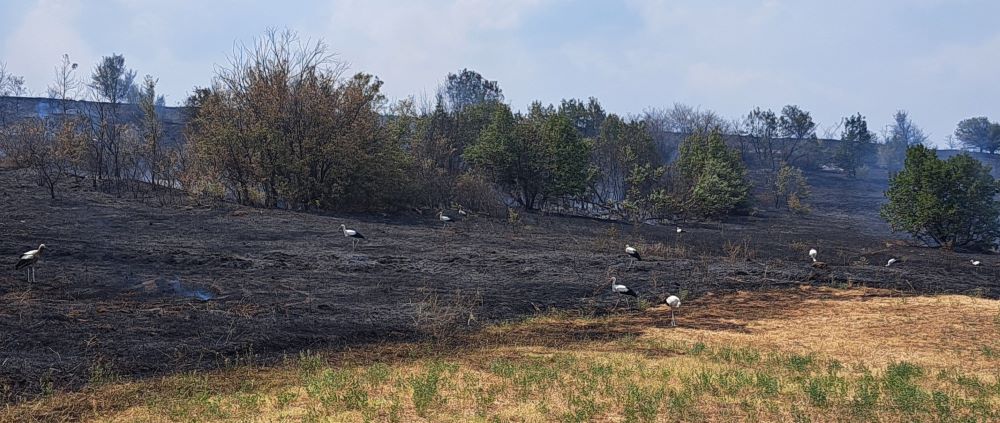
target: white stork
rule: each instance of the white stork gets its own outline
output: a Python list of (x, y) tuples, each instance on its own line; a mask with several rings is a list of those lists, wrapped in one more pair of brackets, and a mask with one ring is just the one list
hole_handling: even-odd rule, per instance
[(896, 258), (890, 258), (887, 262), (886, 267), (890, 267), (890, 266), (898, 261)]
[(439, 219), (443, 224), (442, 228), (444, 228), (448, 223), (453, 221), (453, 219), (452, 218), (448, 216), (443, 214), (443, 211), (439, 211), (438, 217)]
[(611, 287), (612, 291), (618, 294), (618, 299), (615, 304), (613, 308), (616, 308), (620, 301), (623, 295), (630, 296), (637, 298), (636, 292), (628, 288), (627, 286), (617, 283), (617, 277), (611, 277)]
[(671, 326), (676, 326), (674, 315), (675, 309), (679, 308), (681, 304), (681, 300), (677, 296), (671, 295), (666, 300), (667, 305), (670, 307), (671, 315)]
[(626, 254), (632, 258), (629, 263), (628, 267), (630, 268), (634, 261), (641, 261), (642, 259), (640, 254), (637, 249), (627, 244), (626, 243), (625, 250)]
[(346, 225), (342, 224), (340, 228), (343, 232), (345, 237), (352, 238), (352, 250), (356, 249), (357, 245), (361, 242), (359, 241), (366, 238), (359, 232), (355, 230), (346, 228)]
[(816, 249), (814, 248), (809, 250), (809, 255), (814, 263), (817, 262), (817, 258), (816, 258), (818, 253)]
[(979, 266), (982, 264), (981, 261), (972, 259), (971, 258), (970, 263), (974, 266)]
[(678, 227), (676, 229), (676, 233), (678, 233), (679, 234), (684, 232), (684, 230), (682, 228)]
[(26, 268), (28, 282), (30, 283), (37, 280), (35, 276), (35, 267), (46, 247), (45, 244), (41, 244), (37, 249), (23, 253), (15, 266), (15, 270), (19, 270), (23, 268)]

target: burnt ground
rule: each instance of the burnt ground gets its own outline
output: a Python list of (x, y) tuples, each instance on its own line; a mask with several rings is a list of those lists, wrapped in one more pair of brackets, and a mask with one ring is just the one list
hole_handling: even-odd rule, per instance
[[(677, 235), (673, 226), (633, 226), (591, 219), (522, 214), (523, 224), (515, 228), (502, 219), (474, 218), (443, 228), (434, 215), (320, 215), (234, 207), (156, 207), (67, 185), (59, 200), (50, 200), (28, 173), (0, 170), (0, 250), (11, 266), (0, 272), (0, 396), (2, 402), (19, 401), (52, 389), (73, 389), (112, 377), (139, 378), (223, 365), (241, 360), (269, 362), (300, 351), (416, 339), (478, 324), (514, 319), (552, 308), (605, 312), (615, 301), (605, 280), (610, 271), (653, 304), (669, 292), (692, 298), (711, 292), (764, 289), (802, 284), (882, 287), (922, 293), (950, 292), (1000, 297), (1000, 258), (948, 252), (919, 247), (890, 232), (876, 215), (885, 185), (883, 174), (854, 182), (831, 174), (811, 174), (814, 213), (803, 217), (770, 210), (720, 223), (684, 223), (685, 233)], [(12, 267), (19, 253), (45, 242), (50, 248), (38, 270), (38, 282), (30, 285)], [(644, 247), (648, 259), (628, 269), (622, 249), (626, 241)], [(356, 252), (338, 230), (340, 223), (361, 231), (369, 238)], [(826, 269), (812, 268), (805, 251), (817, 247)], [(887, 268), (883, 263), (895, 256), (902, 262)], [(968, 261), (974, 256), (984, 264), (974, 268)]]

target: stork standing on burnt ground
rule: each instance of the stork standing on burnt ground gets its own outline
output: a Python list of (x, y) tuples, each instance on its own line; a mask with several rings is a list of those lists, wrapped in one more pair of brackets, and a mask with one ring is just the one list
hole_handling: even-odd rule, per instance
[(355, 230), (346, 228), (346, 225), (342, 224), (340, 228), (343, 232), (345, 237), (352, 238), (352, 250), (355, 250), (359, 244), (361, 240), (365, 238), (361, 233)]
[(889, 267), (898, 261), (896, 258), (890, 258), (887, 262), (886, 267)]
[[(637, 298), (637, 293), (626, 286), (617, 283), (617, 277), (611, 277), (611, 287), (612, 291), (618, 294), (618, 299), (613, 307), (613, 309), (617, 307), (621, 300), (623, 295), (626, 296), (631, 296)], [(628, 303), (627, 297), (626, 299), (627, 303)]]
[(970, 262), (973, 266), (979, 266), (982, 264), (981, 261), (973, 259), (971, 259)]
[(814, 263), (817, 262), (817, 255), (818, 253), (816, 249), (814, 248), (809, 250), (809, 255), (812, 260)]
[(631, 267), (634, 261), (641, 261), (642, 259), (640, 253), (633, 247), (627, 244), (626, 243), (625, 250), (626, 254), (631, 257), (628, 267), (629, 268)]
[(21, 255), (20, 259), (15, 266), (15, 270), (19, 270), (23, 268), (26, 268), (27, 279), (28, 283), (35, 282), (37, 281), (35, 274), (35, 267), (46, 247), (45, 244), (41, 244), (37, 249), (29, 251)]
[(670, 307), (671, 319), (671, 326), (676, 326), (676, 323), (674, 315), (675, 309), (679, 308), (681, 304), (681, 300), (677, 296), (671, 295), (666, 300), (666, 304)]
[(443, 211), (439, 211), (438, 217), (439, 219), (443, 224), (442, 228), (444, 229), (448, 223), (453, 221), (453, 219), (452, 218), (448, 216), (443, 214)]

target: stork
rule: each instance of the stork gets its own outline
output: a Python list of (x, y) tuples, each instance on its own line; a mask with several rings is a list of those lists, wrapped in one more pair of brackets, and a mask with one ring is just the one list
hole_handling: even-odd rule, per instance
[(634, 261), (642, 261), (641, 256), (637, 250), (633, 247), (627, 244), (626, 243), (625, 250), (626, 254), (632, 258), (629, 263), (629, 269)]
[(675, 309), (679, 308), (681, 304), (681, 300), (677, 296), (671, 295), (666, 300), (667, 305), (670, 307), (671, 317), (671, 326), (676, 326), (674, 315)]
[(454, 219), (448, 216), (443, 214), (443, 211), (439, 211), (438, 217), (441, 222), (443, 222), (443, 228), (450, 222)]
[(809, 250), (809, 255), (814, 263), (817, 262), (817, 258), (816, 258), (818, 253), (816, 249), (814, 248)]
[(623, 295), (630, 296), (637, 298), (636, 292), (628, 288), (627, 286), (617, 283), (617, 277), (611, 277), (611, 287), (612, 291), (618, 294), (618, 299), (615, 304), (613, 308), (616, 308), (620, 301)]
[(971, 258), (970, 263), (974, 266), (979, 266), (982, 264), (981, 261), (972, 259)]
[(680, 227), (678, 226), (676, 229), (676, 233), (678, 233), (679, 234), (684, 232), (684, 230)]
[(887, 262), (886, 267), (890, 267), (890, 266), (898, 261), (896, 258), (890, 258)]
[(19, 270), (26, 267), (27, 279), (29, 283), (36, 281), (35, 272), (35, 267), (46, 247), (45, 244), (41, 244), (37, 249), (23, 253), (15, 266), (15, 270)]
[(356, 249), (361, 240), (365, 238), (361, 233), (355, 230), (346, 228), (346, 225), (342, 224), (340, 228), (343, 232), (345, 237), (353, 238), (352, 241), (352, 250)]

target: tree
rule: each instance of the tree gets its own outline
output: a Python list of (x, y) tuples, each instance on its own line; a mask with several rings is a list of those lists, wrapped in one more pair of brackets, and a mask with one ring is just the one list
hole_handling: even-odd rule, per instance
[(586, 138), (596, 138), (599, 134), (601, 128), (607, 116), (605, 111), (596, 98), (590, 97), (587, 102), (575, 99), (563, 100), (558, 109), (559, 113), (569, 118), (582, 137)]
[[(27, 91), (24, 85), (24, 77), (15, 75), (7, 70), (5, 62), (0, 61), (0, 96), (21, 96), (26, 95)], [(12, 117), (16, 117), (18, 111), (15, 105), (13, 106), (6, 103), (0, 104), (0, 127), (6, 127), (10, 122)]]
[(701, 217), (720, 217), (748, 206), (750, 186), (746, 174), (746, 169), (740, 157), (739, 152), (726, 146), (719, 130), (709, 134), (697, 133), (687, 138), (680, 146), (680, 156), (675, 164), (684, 179), (683, 208), (685, 212)]
[(128, 98), (130, 92), (133, 88), (136, 72), (126, 67), (124, 55), (113, 54), (112, 55), (103, 57), (101, 62), (96, 66), (91, 76), (92, 81), (89, 85), (93, 91), (98, 100), (114, 104), (121, 103)]
[(890, 172), (897, 171), (902, 168), (905, 158), (907, 149), (911, 146), (926, 143), (928, 138), (920, 128), (912, 122), (905, 110), (898, 110), (893, 117), (893, 123), (886, 129), (886, 133), (884, 137), (884, 143), (880, 148), (880, 159), (885, 166)]
[(994, 122), (990, 122), (987, 117), (972, 117), (958, 123), (954, 136), (968, 148), (977, 149), (981, 152), (988, 152), (994, 155), (1000, 148), (1000, 124)]
[(624, 119), (613, 113), (603, 120), (598, 136), (594, 140), (591, 160), (593, 166), (590, 192), (598, 204), (608, 207), (625, 200), (629, 192), (633, 191), (631, 180), (638, 180), (631, 176), (637, 167), (649, 166), (652, 171), (661, 166), (662, 162), (650, 133), (647, 129), (645, 120)]
[(163, 176), (165, 164), (162, 156), (160, 147), (163, 130), (163, 125), (158, 115), (156, 102), (157, 98), (156, 89), (157, 80), (146, 74), (139, 100), (139, 107), (142, 114), (140, 133), (143, 143), (143, 152), (142, 157), (149, 174), (149, 180), (154, 189), (158, 186), (159, 177)]
[(1000, 192), (1000, 184), (990, 174), (990, 168), (967, 154), (961, 154), (942, 161), (936, 157), (936, 152), (920, 144), (909, 147), (902, 170), (890, 178), (890, 185), (886, 195), (888, 201), (881, 209), (880, 214), (890, 225), (893, 231), (907, 232), (931, 246), (985, 250), (996, 243), (1000, 235), (1000, 203), (995, 199)]
[(17, 76), (7, 70), (5, 62), (0, 61), (0, 96), (24, 96), (27, 92), (23, 76)]
[(69, 100), (74, 100), (81, 86), (81, 83), (75, 73), (79, 65), (71, 61), (69, 54), (64, 54), (59, 64), (55, 68), (55, 77), (52, 85), (48, 86), (48, 97), (59, 100), (62, 109), (62, 113), (66, 114)]
[(779, 134), (783, 139), (783, 154), (780, 160), (787, 163), (792, 163), (798, 158), (801, 153), (801, 147), (807, 143), (811, 143), (815, 144), (817, 124), (813, 120), (809, 112), (803, 110), (795, 105), (787, 105), (783, 107), (778, 123)]
[(591, 145), (579, 135), (570, 119), (536, 103), (528, 116), (515, 116), (505, 104), (497, 108), (490, 123), (483, 131), (477, 143), (465, 150), (465, 158), (473, 165), (490, 175), (495, 183), (509, 192), (516, 202), (527, 209), (539, 209), (549, 198), (582, 194), (585, 189), (588, 175), (588, 161)]
[(460, 111), (468, 106), (488, 102), (502, 102), (504, 97), (497, 81), (489, 81), (476, 71), (464, 69), (457, 74), (448, 74), (444, 89), (451, 111)]
[(95, 118), (92, 141), (90, 148), (94, 171), (94, 184), (97, 188), (97, 180), (110, 176), (115, 180), (114, 186), (117, 194), (121, 195), (124, 186), (125, 166), (127, 162), (124, 158), (131, 152), (125, 151), (126, 142), (123, 138), (127, 125), (122, 122), (118, 108), (128, 97), (133, 88), (136, 72), (128, 68), (122, 55), (113, 54), (104, 57), (93, 70), (89, 86), (92, 94), (98, 102), (93, 104)]
[(797, 213), (805, 213), (809, 212), (810, 208), (805, 202), (811, 194), (811, 191), (807, 181), (801, 169), (786, 164), (779, 170), (776, 180), (776, 187), (775, 191), (778, 199), (777, 203), (784, 203), (787, 208)]
[(377, 210), (401, 207), (407, 185), (409, 162), (398, 138), (388, 131), (385, 114), (386, 98), (381, 92), (382, 82), (372, 75), (361, 73), (341, 79), (342, 64), (335, 61), (323, 42), (301, 43), (294, 32), (271, 30), (250, 45), (241, 45), (229, 67), (219, 69), (209, 93), (199, 93), (191, 99), (201, 105), (189, 127), (190, 151), (193, 172), (208, 181), (199, 184), (218, 194), (234, 198), (240, 203), (301, 210), (313, 208), (355, 210)]
[(30, 168), (34, 170), (40, 186), (44, 186), (49, 192), (51, 198), (55, 200), (58, 185), (66, 175), (74, 161), (79, 150), (78, 146), (82, 137), (75, 127), (75, 120), (65, 120), (55, 131), (51, 131), (46, 127), (46, 122), (40, 119), (24, 119), (8, 127), (1, 144), (16, 166)]
[[(757, 163), (772, 171), (776, 172), (780, 164), (780, 153), (776, 140), (778, 133), (778, 118), (772, 110), (763, 110), (758, 107), (749, 113), (743, 121), (744, 133), (746, 139), (749, 143)], [(749, 151), (743, 144), (741, 136), (741, 152), (745, 154)]]
[(841, 135), (841, 142), (839, 147), (835, 153), (835, 160), (839, 166), (845, 170), (852, 178), (856, 176), (857, 169), (863, 165), (865, 157), (871, 154), (875, 139), (875, 135), (869, 131), (864, 117), (859, 113), (844, 119), (844, 130)]

